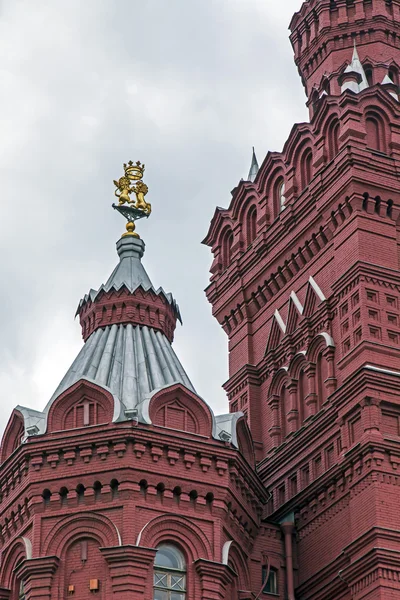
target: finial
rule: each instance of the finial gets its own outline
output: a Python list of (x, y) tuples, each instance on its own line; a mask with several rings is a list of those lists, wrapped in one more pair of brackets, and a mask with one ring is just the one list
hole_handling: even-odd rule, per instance
[(255, 149), (253, 145), (252, 150), (252, 159), (250, 168), (247, 180), (253, 182), (255, 182), (254, 181), (259, 170), (259, 167), (255, 152)]
[[(118, 204), (113, 204), (112, 207), (122, 214), (127, 219), (126, 232), (122, 234), (122, 237), (129, 236), (140, 237), (135, 231), (135, 221), (145, 217), (148, 218), (151, 213), (151, 204), (145, 201), (145, 196), (148, 192), (148, 187), (142, 180), (145, 169), (145, 165), (138, 161), (134, 163), (130, 161), (123, 164), (124, 174), (118, 181), (114, 180), (114, 185), (116, 186), (115, 195), (118, 199)], [(136, 195), (132, 200), (131, 196), (133, 193)], [(137, 183), (131, 186), (131, 182)]]

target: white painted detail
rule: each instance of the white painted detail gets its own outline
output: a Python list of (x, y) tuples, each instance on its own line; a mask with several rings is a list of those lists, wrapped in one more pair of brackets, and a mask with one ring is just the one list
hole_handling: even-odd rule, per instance
[(290, 295), (291, 298), (297, 309), (301, 316), (303, 313), (304, 308), (302, 305), (295, 292), (293, 290)]
[(274, 315), (275, 318), (280, 328), (285, 335), (286, 332), (286, 326), (280, 314), (278, 309), (276, 309)]
[(231, 540), (226, 542), (225, 543), (222, 550), (222, 564), (228, 565), (229, 557), (229, 552), (233, 541)]
[(387, 369), (386, 369), (372, 365), (366, 365), (365, 368), (369, 370), (371, 370), (377, 372), (393, 375), (399, 377), (400, 377), (400, 372)]
[(316, 282), (312, 276), (309, 277), (309, 282), (312, 287), (317, 295), (321, 301), (325, 301), (327, 299), (326, 298), (321, 289)]

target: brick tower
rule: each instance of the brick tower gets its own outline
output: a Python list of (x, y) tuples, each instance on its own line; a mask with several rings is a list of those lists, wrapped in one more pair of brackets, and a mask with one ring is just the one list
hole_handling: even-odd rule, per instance
[(229, 379), (225, 384), (232, 412), (244, 411), (255, 443), (258, 473), (272, 497), (265, 514), (267, 522), (292, 524), (294, 531), (294, 589), (288, 579), (287, 596), (290, 600), (400, 599), (400, 534), (398, 469), (400, 462), (400, 115), (399, 94), (400, 38), (400, 0), (307, 0), (293, 18), (290, 26), (295, 58), (307, 95), (311, 122), (295, 124), (282, 152), (268, 153), (259, 170), (254, 157), (247, 182), (242, 180), (233, 192), (228, 210), (217, 208), (204, 243), (211, 247), (214, 257), (207, 294), (215, 316), (229, 338)]

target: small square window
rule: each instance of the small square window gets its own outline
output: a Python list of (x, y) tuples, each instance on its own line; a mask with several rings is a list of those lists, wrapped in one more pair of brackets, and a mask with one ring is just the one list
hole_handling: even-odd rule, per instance
[(353, 325), (355, 325), (360, 321), (361, 315), (359, 308), (353, 315)]
[(231, 404), (232, 413), (233, 412), (237, 412), (238, 410), (238, 401), (236, 401)]
[(398, 306), (397, 298), (395, 296), (387, 295), (386, 296), (386, 303), (390, 306), (394, 308), (397, 308)]
[(348, 332), (349, 328), (349, 321), (347, 320), (342, 323), (342, 334), (346, 334)]
[(343, 353), (345, 353), (349, 352), (351, 346), (350, 341), (350, 337), (343, 342)]
[(399, 318), (397, 314), (389, 313), (387, 315), (387, 321), (393, 326), (398, 327), (399, 325)]
[(356, 306), (359, 302), (359, 292), (358, 292), (353, 295), (351, 300), (352, 306), (352, 307)]
[(374, 302), (374, 303), (378, 302), (378, 293), (372, 290), (368, 290), (366, 291), (367, 299), (370, 302)]
[(369, 328), (370, 336), (375, 339), (381, 339), (381, 332), (380, 328), (371, 326), (369, 326)]
[(354, 333), (354, 343), (356, 344), (360, 342), (362, 338), (362, 329), (360, 326)]
[(390, 342), (397, 345), (399, 344), (399, 340), (400, 338), (398, 333), (394, 332), (388, 331), (388, 337)]
[(341, 307), (340, 312), (341, 310), (341, 315), (342, 317), (346, 315), (348, 312), (348, 304), (346, 301)]
[[(263, 594), (273, 594), (278, 595), (278, 574), (277, 569), (271, 567), (268, 574), (268, 568), (265, 564), (262, 568), (262, 581), (266, 583), (263, 588)], [(267, 580), (267, 573), (269, 578)]]
[(376, 321), (380, 320), (379, 319), (379, 313), (378, 311), (373, 309), (369, 309), (368, 311), (368, 315), (369, 319)]

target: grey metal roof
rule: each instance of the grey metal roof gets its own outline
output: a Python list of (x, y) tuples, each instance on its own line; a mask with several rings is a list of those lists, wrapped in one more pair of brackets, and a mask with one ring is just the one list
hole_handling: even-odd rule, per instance
[(89, 301), (94, 302), (101, 292), (108, 292), (112, 290), (119, 291), (122, 287), (126, 287), (128, 291), (132, 293), (140, 287), (145, 291), (151, 290), (157, 295), (163, 295), (166, 299), (173, 307), (177, 317), (181, 322), (181, 317), (179, 308), (171, 293), (166, 293), (162, 287), (156, 289), (153, 285), (141, 261), (145, 248), (143, 240), (131, 236), (118, 239), (117, 246), (117, 250), (120, 260), (105, 284), (101, 285), (98, 290), (91, 289), (80, 302), (77, 311), (77, 315), (83, 305)]
[(87, 379), (110, 390), (115, 397), (123, 404), (123, 409), (133, 409), (148, 396), (154, 390), (179, 382), (195, 393), (194, 388), (173, 349), (165, 335), (146, 326), (120, 325), (115, 324), (102, 329), (96, 330), (88, 339), (51, 398), (45, 410), (47, 412), (53, 402), (60, 394), (82, 378)]

